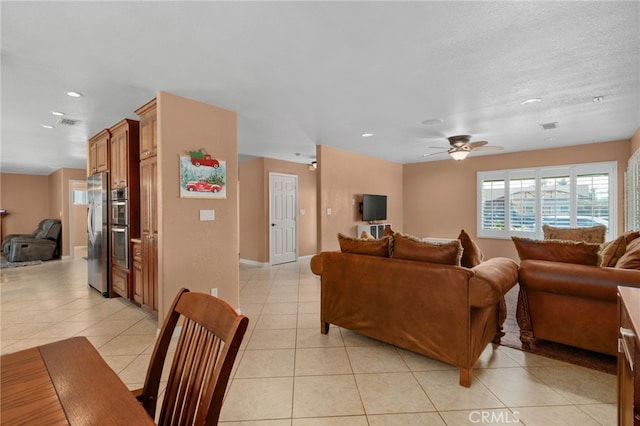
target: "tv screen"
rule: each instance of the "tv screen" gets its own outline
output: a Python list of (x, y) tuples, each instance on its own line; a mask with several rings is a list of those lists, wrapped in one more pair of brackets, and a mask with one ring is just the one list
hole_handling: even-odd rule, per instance
[(371, 222), (373, 221), (386, 220), (387, 216), (387, 195), (381, 195), (363, 194), (362, 211), (362, 220)]

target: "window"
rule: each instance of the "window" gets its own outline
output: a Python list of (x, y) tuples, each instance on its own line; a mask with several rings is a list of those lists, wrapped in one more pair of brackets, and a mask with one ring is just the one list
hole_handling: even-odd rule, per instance
[(76, 205), (83, 205), (88, 203), (87, 191), (86, 190), (82, 190), (74, 189), (73, 192), (73, 204)]
[(479, 237), (500, 238), (509, 238), (514, 235), (535, 238), (542, 238), (542, 225), (546, 224), (558, 227), (585, 227), (603, 224), (607, 226), (607, 239), (617, 235), (616, 216), (616, 161), (555, 167), (478, 172), (478, 233)]

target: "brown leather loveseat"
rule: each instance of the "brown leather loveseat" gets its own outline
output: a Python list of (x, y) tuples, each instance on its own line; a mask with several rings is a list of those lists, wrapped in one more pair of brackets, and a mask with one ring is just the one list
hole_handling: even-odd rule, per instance
[(460, 367), (460, 385), (470, 387), (472, 367), (487, 345), (495, 339), (499, 342), (504, 314), (502, 306), (503, 295), (517, 283), (517, 263), (508, 258), (493, 258), (471, 268), (404, 259), (344, 252), (322, 252), (311, 259), (311, 268), (314, 274), (321, 276), (321, 333), (328, 333), (330, 323), (382, 341)]
[(640, 287), (640, 239), (637, 232), (630, 232), (609, 243), (599, 244), (565, 241), (537, 241), (514, 238), (521, 260), (519, 271), (519, 291), (517, 311), (517, 319), (520, 330), (520, 340), (527, 349), (537, 338), (611, 355), (617, 355), (618, 316), (617, 309), (617, 286)]

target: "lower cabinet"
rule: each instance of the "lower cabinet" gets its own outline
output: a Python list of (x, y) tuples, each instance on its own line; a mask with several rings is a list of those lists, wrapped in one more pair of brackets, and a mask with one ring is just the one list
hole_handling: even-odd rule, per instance
[(112, 296), (118, 295), (125, 298), (129, 298), (129, 271), (118, 266), (112, 266), (111, 277), (111, 289), (112, 293)]
[(142, 258), (141, 243), (134, 239), (132, 242), (133, 263), (132, 274), (132, 285), (133, 299), (136, 303), (143, 304), (143, 287), (142, 264)]

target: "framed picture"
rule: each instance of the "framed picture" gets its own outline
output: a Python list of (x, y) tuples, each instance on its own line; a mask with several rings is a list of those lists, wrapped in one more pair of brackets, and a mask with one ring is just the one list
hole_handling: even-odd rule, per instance
[(180, 198), (226, 199), (226, 161), (214, 159), (207, 155), (207, 158), (196, 158), (186, 155), (180, 156)]

